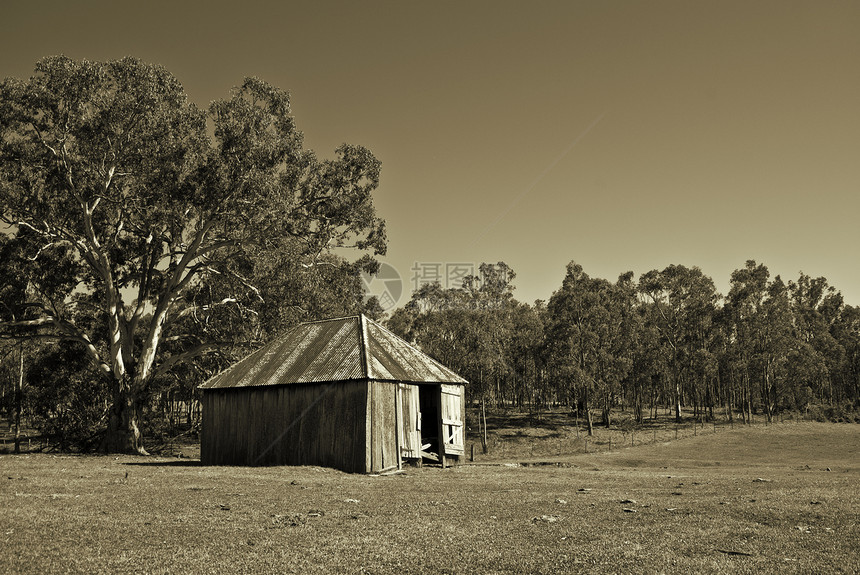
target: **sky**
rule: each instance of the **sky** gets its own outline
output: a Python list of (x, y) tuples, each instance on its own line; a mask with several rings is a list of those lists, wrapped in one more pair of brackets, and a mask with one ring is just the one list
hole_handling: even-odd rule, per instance
[(549, 298), (561, 285), (567, 262), (577, 261), (589, 275), (614, 280), (628, 269), (638, 275), (673, 264), (700, 267), (725, 295), (731, 273), (753, 258), (787, 281), (800, 275), (823, 276), (853, 305), (860, 305), (860, 157), (860, 2), (636, 1), (284, 2), (136, 1), (6, 2), (0, 22), (0, 76), (30, 77), (37, 59), (59, 53), (78, 59), (108, 60), (130, 55), (164, 66), (182, 82), (189, 97), (201, 106), (225, 96), (247, 76), (257, 76), (291, 93), (292, 109), (307, 146), (326, 158), (343, 142), (367, 146), (383, 163), (375, 204), (388, 229), (387, 274), (401, 279), (403, 304), (414, 286), (435, 276), (453, 288), (454, 276), (483, 262), (505, 261), (516, 273), (516, 299), (526, 302)]

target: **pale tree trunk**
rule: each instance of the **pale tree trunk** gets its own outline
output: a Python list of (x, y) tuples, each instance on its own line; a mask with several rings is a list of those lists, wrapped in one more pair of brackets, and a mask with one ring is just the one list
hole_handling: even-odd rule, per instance
[(101, 450), (108, 453), (125, 453), (143, 455), (150, 455), (144, 448), (142, 435), (139, 426), (140, 416), (138, 403), (131, 391), (126, 389), (115, 394), (114, 402), (109, 413), (108, 427), (102, 442)]
[[(133, 374), (129, 373), (127, 366), (132, 364), (124, 356), (124, 351), (132, 349), (136, 319), (126, 326), (117, 311), (120, 307), (119, 294), (114, 289), (111, 293), (114, 298), (109, 304), (109, 317), (116, 318), (109, 323), (112, 340), (111, 350), (111, 368), (114, 381), (114, 399), (109, 413), (108, 426), (101, 445), (101, 450), (109, 453), (125, 453), (141, 455), (149, 455), (143, 445), (143, 440), (140, 428), (140, 406), (141, 390), (145, 389), (147, 381), (151, 378), (157, 349), (168, 312), (172, 290), (162, 295), (154, 312), (140, 354), (140, 360), (136, 362)], [(175, 284), (178, 280), (178, 274), (174, 273), (172, 280)]]
[(768, 367), (766, 364), (764, 372), (764, 380), (762, 386), (762, 401), (764, 405), (765, 416), (768, 423), (772, 422), (771, 400), (770, 391), (770, 376)]
[(748, 421), (751, 425), (753, 421), (752, 398), (752, 394), (751, 381), (747, 372), (745, 379), (745, 391), (746, 395), (747, 413)]
[(588, 436), (593, 436), (593, 421), (591, 411), (589, 388), (586, 385), (585, 394), (584, 407), (585, 407), (587, 423), (588, 433), (587, 431)]
[(734, 419), (734, 410), (736, 407), (736, 388), (733, 371), (729, 371), (729, 377), (728, 386), (725, 390), (725, 399), (727, 402), (727, 416), (730, 423), (733, 423)]
[(14, 447), (14, 453), (20, 454), (20, 444), (21, 440), (20, 435), (23, 395), (24, 360), (23, 344), (19, 344), (19, 373), (14, 395), (15, 409), (14, 426), (15, 424)]
[(481, 435), (482, 450), (483, 454), (487, 454), (488, 452), (487, 430), (486, 415), (486, 408), (485, 410), (486, 402), (485, 398), (482, 394), (481, 405), (481, 416), (482, 420), (483, 428)]

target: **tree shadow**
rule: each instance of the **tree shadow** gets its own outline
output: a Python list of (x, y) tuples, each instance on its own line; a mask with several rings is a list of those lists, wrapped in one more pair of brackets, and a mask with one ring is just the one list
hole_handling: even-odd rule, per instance
[[(554, 432), (565, 426), (575, 425), (575, 417), (568, 412), (555, 412), (527, 413), (511, 411), (495, 411), (486, 413), (487, 431), (496, 431), (513, 428), (523, 428), (542, 429)], [(481, 417), (479, 412), (474, 414), (470, 413), (472, 421), (477, 421)]]
[(171, 461), (134, 461), (121, 463), (124, 465), (133, 466), (156, 467), (162, 466), (171, 467), (195, 467), (202, 466), (202, 461), (195, 459), (183, 459), (185, 458)]

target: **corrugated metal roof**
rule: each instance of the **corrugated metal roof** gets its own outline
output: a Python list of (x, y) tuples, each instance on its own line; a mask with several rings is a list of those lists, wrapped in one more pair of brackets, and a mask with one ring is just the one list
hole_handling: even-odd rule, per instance
[(300, 383), (319, 383), (359, 379), (390, 380), (417, 383), (468, 383), (463, 378), (372, 320), (360, 315), (348, 317), (300, 324), (279, 337), (202, 384), (200, 388), (226, 388), (277, 385)]

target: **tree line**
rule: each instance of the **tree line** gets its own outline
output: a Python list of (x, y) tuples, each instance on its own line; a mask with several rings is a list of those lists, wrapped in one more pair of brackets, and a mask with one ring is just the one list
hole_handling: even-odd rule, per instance
[(468, 391), (473, 402), (539, 410), (553, 404), (569, 405), (580, 413), (592, 433), (595, 415), (608, 427), (615, 408), (631, 409), (637, 423), (656, 415), (659, 406), (669, 407), (680, 422), (683, 408), (691, 409), (694, 417), (751, 420), (756, 414), (769, 420), (785, 410), (803, 410), (814, 404), (860, 406), (860, 308), (846, 304), (839, 292), (824, 279), (800, 274), (797, 280), (785, 282), (778, 276), (771, 277), (766, 266), (751, 260), (731, 275), (728, 295), (718, 294), (713, 280), (696, 267), (677, 265), (647, 272), (636, 281), (632, 272), (621, 274), (615, 282), (589, 276), (578, 263), (569, 263), (562, 284), (548, 300), (528, 305), (513, 298), (515, 273), (504, 263), (480, 265), (479, 274), (465, 278), (462, 287), (445, 289), (438, 284), (426, 285), (414, 292), (408, 304), (393, 313), (388, 326), (470, 380)]

